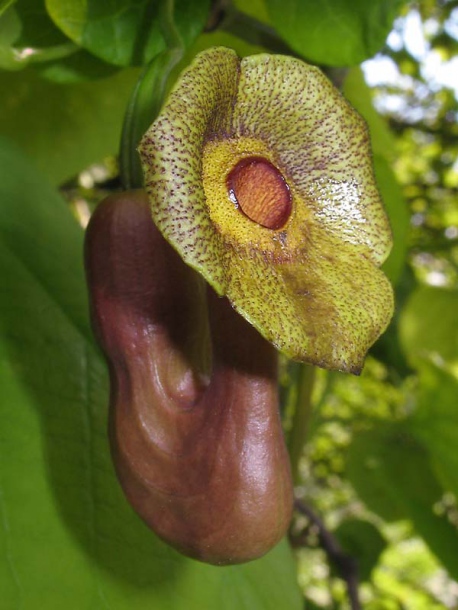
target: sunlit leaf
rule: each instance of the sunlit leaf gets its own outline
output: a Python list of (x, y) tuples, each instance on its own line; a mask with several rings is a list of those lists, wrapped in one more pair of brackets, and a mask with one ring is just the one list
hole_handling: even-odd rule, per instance
[(446, 515), (437, 513), (436, 505), (442, 498), (444, 491), (441, 481), (437, 478), (430, 455), (426, 448), (415, 439), (409, 430), (408, 424), (400, 425), (379, 423), (372, 430), (358, 433), (350, 448), (347, 465), (348, 476), (361, 498), (373, 512), (390, 519), (410, 519), (418, 533), (454, 578), (458, 577), (458, 565), (456, 561), (456, 550), (458, 546), (458, 530), (448, 519)]
[(400, 319), (400, 336), (403, 347), (408, 357), (414, 365), (419, 359), (434, 356), (450, 363), (458, 363), (458, 326), (457, 322), (458, 300), (458, 290), (434, 287), (420, 287), (412, 295), (402, 313)]
[(402, 0), (356, 0), (328, 0), (324, 2), (305, 2), (301, 0), (265, 0), (271, 19), (284, 39), (299, 53), (311, 62), (333, 66), (354, 65), (373, 55), (380, 50), (389, 32)]

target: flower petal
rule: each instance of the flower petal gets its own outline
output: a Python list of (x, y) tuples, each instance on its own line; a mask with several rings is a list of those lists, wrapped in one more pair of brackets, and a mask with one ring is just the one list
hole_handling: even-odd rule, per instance
[[(391, 231), (374, 180), (368, 134), (365, 123), (319, 70), (291, 57), (259, 55), (240, 60), (230, 49), (214, 48), (201, 53), (179, 79), (160, 116), (143, 137), (140, 150), (153, 217), (160, 230), (188, 264), (197, 269), (218, 292), (228, 296), (236, 310), (288, 356), (329, 368), (358, 372), (369, 347), (385, 329), (393, 312), (393, 294), (387, 279), (377, 267), (385, 260), (391, 245)], [(254, 161), (264, 163), (273, 177), (278, 171), (291, 193), (291, 213), (276, 230), (243, 214), (227, 186), (235, 167)], [(246, 197), (263, 190), (262, 184), (243, 186)], [(249, 176), (266, 175), (261, 172), (247, 172)], [(254, 201), (253, 210), (264, 209)]]
[(259, 138), (264, 141), (275, 156), (278, 164), (313, 213), (317, 220), (342, 239), (361, 246), (361, 251), (379, 264), (385, 260), (391, 247), (391, 231), (373, 177), (372, 158), (368, 130), (365, 122), (324, 75), (316, 68), (291, 57), (264, 55), (242, 58), (240, 81), (233, 119), (236, 136)]

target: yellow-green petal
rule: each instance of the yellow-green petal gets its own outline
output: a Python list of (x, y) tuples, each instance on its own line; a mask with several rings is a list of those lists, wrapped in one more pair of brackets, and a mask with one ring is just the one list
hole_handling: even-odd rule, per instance
[[(284, 353), (294, 358), (333, 369), (358, 372), (368, 349), (387, 326), (393, 310), (392, 289), (378, 266), (385, 260), (391, 245), (390, 227), (374, 181), (367, 129), (363, 121), (319, 70), (291, 57), (259, 55), (240, 60), (230, 49), (216, 48), (202, 52), (180, 78), (158, 118), (145, 135), (139, 147), (155, 223), (186, 262), (199, 271), (219, 293), (227, 295), (235, 308)], [(279, 170), (291, 192), (292, 211), (284, 226), (275, 230), (257, 223), (242, 213), (228, 190), (228, 176), (238, 163), (262, 159)]]

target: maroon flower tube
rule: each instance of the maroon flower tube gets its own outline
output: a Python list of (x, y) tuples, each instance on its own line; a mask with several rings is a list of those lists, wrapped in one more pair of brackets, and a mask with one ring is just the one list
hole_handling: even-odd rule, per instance
[(292, 488), (289, 464), (278, 409), (276, 351), (248, 323), (235, 313), (226, 299), (217, 297), (196, 273), (184, 264), (153, 224), (147, 198), (142, 190), (109, 196), (97, 209), (88, 227), (86, 241), (86, 266), (94, 331), (108, 361), (111, 385), (109, 434), (113, 459), (119, 480), (131, 505), (156, 534), (183, 553), (200, 560), (219, 565), (243, 562), (260, 557), (279, 541), (288, 527), (292, 509)]

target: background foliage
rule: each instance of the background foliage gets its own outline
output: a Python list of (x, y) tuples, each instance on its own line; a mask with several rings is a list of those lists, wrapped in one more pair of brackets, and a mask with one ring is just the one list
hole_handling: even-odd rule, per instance
[(299, 496), (320, 515), (327, 529), (358, 562), (361, 600), (369, 610), (458, 608), (458, 377), (458, 229), (457, 94), (458, 1), (452, 0), (407, 4), (399, 0), (355, 1), (258, 0), (247, 3), (170, 0), (0, 0), (0, 246), (1, 252), (0, 337), (0, 580), (2, 609), (34, 609), (212, 608), (286, 609), (311, 608), (349, 608), (344, 582), (325, 556), (315, 523), (298, 514), (290, 534), (296, 562), (286, 540), (264, 558), (248, 565), (221, 569), (186, 560), (155, 539), (128, 507), (114, 478), (105, 435), (107, 384), (105, 369), (89, 328), (81, 255), (84, 223), (91, 203), (99, 200), (118, 174), (115, 161), (125, 110), (141, 68), (174, 43), (163, 17), (170, 9), (186, 55), (171, 77), (200, 50), (216, 43), (234, 47), (241, 56), (264, 50), (293, 53), (321, 66), (368, 121), (372, 138), (376, 176), (392, 223), (395, 245), (385, 269), (396, 288), (397, 310), (391, 326), (372, 351), (360, 379), (283, 362), (282, 392), (285, 422)]

